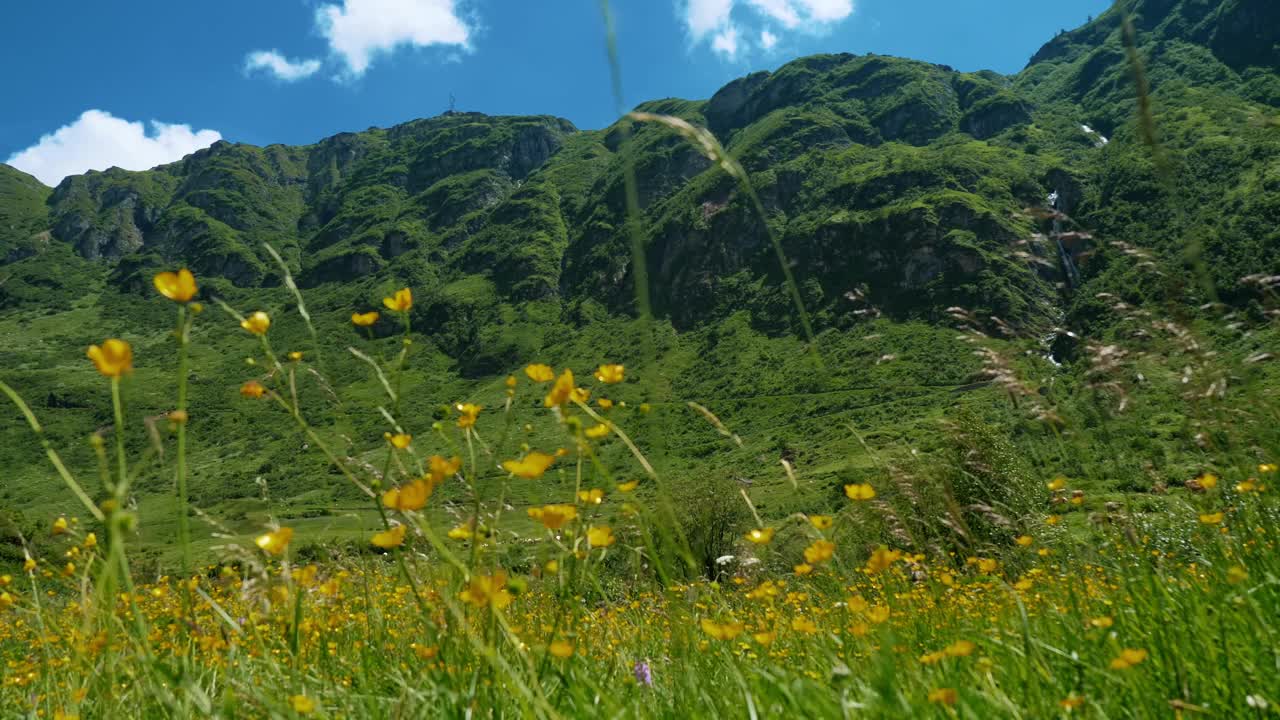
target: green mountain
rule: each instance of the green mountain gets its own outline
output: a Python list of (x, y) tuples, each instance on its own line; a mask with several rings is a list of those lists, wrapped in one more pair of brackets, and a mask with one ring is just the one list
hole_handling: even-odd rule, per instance
[[(502, 406), (502, 378), (528, 361), (548, 361), (584, 369), (606, 359), (625, 362), (647, 381), (618, 391), (657, 408), (638, 437), (664, 450), (671, 475), (757, 483), (766, 514), (821, 508), (835, 483), (878, 471), (869, 447), (909, 444), (926, 453), (943, 449), (939, 418), (1008, 418), (999, 393), (975, 389), (991, 375), (952, 329), (950, 308), (967, 308), (989, 329), (1039, 355), (1061, 326), (1088, 340), (1104, 340), (1118, 323), (1113, 297), (1137, 306), (1194, 308), (1217, 298), (1246, 309), (1259, 298), (1240, 277), (1280, 272), (1280, 7), (1269, 0), (1128, 0), (1080, 29), (1053, 38), (1017, 76), (969, 72), (906, 59), (842, 54), (808, 57), (734, 81), (706, 100), (661, 99), (639, 107), (708, 128), (745, 168), (766, 212), (762, 218), (735, 179), (665, 127), (625, 119), (600, 131), (581, 131), (564, 119), (458, 113), (332, 137), (302, 148), (219, 143), (172, 164), (141, 173), (114, 169), (67, 178), (53, 191), (0, 165), (0, 375), (21, 390), (87, 475), (95, 462), (82, 434), (111, 420), (100, 382), (83, 359), (83, 347), (112, 335), (131, 340), (139, 361), (129, 388), (134, 408), (160, 414), (172, 398), (171, 308), (149, 288), (153, 272), (185, 264), (198, 274), (204, 296), (272, 312), (277, 349), (313, 349), (266, 243), (277, 249), (302, 287), (321, 335), (324, 370), (351, 413), (317, 412), (316, 422), (357, 449), (386, 429), (375, 409), (380, 387), (344, 348), (353, 343), (388, 358), (398, 351), (397, 324), (385, 317), (363, 341), (346, 320), (403, 284), (414, 288), (415, 361), (405, 383), (425, 434), (440, 405), (465, 398)], [(193, 484), (197, 504), (243, 528), (260, 521), (259, 479), (325, 533), (351, 528), (339, 511), (351, 498), (321, 460), (302, 452), (295, 432), (276, 414), (235, 397), (254, 346), (214, 307), (197, 323), (193, 408)], [(38, 515), (62, 504), (19, 417), (0, 416), (0, 465), (10, 470), (0, 503)], [(656, 335), (638, 342), (626, 175), (634, 167)], [(768, 230), (779, 237), (818, 333), (821, 372), (795, 338), (801, 330)], [(1079, 387), (1088, 369), (1068, 335), (1054, 344), (1065, 369), (1031, 357), (1028, 367), (1050, 386)], [(1038, 213), (1053, 192), (1081, 231), (1061, 256)], [(707, 404), (745, 439), (743, 448), (721, 455), (718, 432), (678, 400)], [(1111, 493), (1146, 482), (1151, 471), (1135, 456), (1132, 466), (1111, 469)], [(158, 470), (143, 483), (142, 503), (164, 504), (170, 479)], [(1121, 20), (1132, 12), (1136, 55), (1150, 93), (1140, 93)], [(1147, 453), (1174, 455), (1141, 427), (1152, 415), (1139, 415), (1132, 440)], [(774, 468), (779, 454), (796, 464), (807, 484), (798, 493)], [(326, 386), (313, 382), (302, 389), (322, 409), (332, 401)], [(1161, 415), (1168, 437), (1190, 437), (1194, 429)], [(129, 439), (141, 453), (150, 441), (139, 428)], [(1171, 479), (1187, 468), (1156, 464)]]
[(0, 164), (0, 250), (6, 262), (14, 262), (34, 251), (37, 236), (48, 229), (48, 211), (46, 203), (51, 191), (36, 179), (9, 166)]

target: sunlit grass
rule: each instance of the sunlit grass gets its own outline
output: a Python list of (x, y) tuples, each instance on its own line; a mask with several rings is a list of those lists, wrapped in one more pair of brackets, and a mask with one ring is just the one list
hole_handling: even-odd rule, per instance
[[(1019, 717), (1101, 712), (1110, 717), (1149, 717), (1174, 711), (1236, 714), (1268, 707), (1280, 694), (1271, 619), (1280, 608), (1276, 587), (1274, 464), (1244, 458), (1187, 481), (1188, 493), (1160, 516), (1133, 509), (1122, 494), (1081, 528), (1087, 481), (1052, 476), (1021, 487), (1018, 502), (984, 510), (1001, 529), (978, 536), (974, 527), (939, 533), (900, 514), (928, 502), (929, 485), (893, 477), (846, 484), (832, 515), (758, 513), (759, 492), (727, 492), (714, 499), (744, 518), (734, 552), (714, 558), (710, 572), (687, 536), (701, 528), (671, 524), (659, 507), (659, 472), (626, 431), (656, 411), (625, 387), (627, 368), (608, 361), (576, 369), (532, 365), (507, 379), (497, 403), (449, 402), (434, 421), (394, 410), (415, 343), (406, 323), (401, 354), (369, 368), (385, 399), (379, 411), (388, 429), (356, 455), (341, 452), (299, 400), (299, 383), (323, 382), (306, 350), (276, 353), (270, 318), (227, 309), (258, 349), (241, 385), (242, 403), (267, 403), (367, 501), (317, 518), (290, 516), (265, 487), (252, 517), (262, 530), (248, 538), (201, 514), (214, 533), (190, 549), (174, 521), (181, 499), (132, 504), (127, 486), (137, 462), (101, 434), (102, 489), (67, 474), (68, 486), (92, 487), (93, 500), (77, 516), (48, 518), (46, 553), (3, 578), (0, 705), (43, 716), (350, 716), (486, 714), (669, 716), (833, 715)], [(175, 570), (192, 554), (221, 558), (197, 572), (132, 586), (126, 546), (142, 513), (154, 513), (173, 539), (163, 561)], [(92, 356), (111, 389), (130, 374), (133, 357), (122, 344), (105, 342)], [(712, 424), (731, 453), (742, 440), (705, 407), (683, 421)], [(160, 420), (160, 446), (171, 442), (186, 418), (176, 410)], [(674, 512), (724, 523), (717, 508), (680, 507)], [(541, 432), (515, 420), (515, 406), (532, 404)], [(408, 317), (410, 294), (388, 296), (385, 310)], [(187, 295), (181, 317), (207, 320)], [(326, 540), (297, 557), (298, 537)], [(780, 465), (779, 480), (797, 492), (801, 482)]]

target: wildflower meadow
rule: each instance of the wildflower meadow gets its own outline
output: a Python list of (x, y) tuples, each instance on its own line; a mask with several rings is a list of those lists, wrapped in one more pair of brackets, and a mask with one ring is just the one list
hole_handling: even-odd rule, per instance
[[(960, 71), (932, 62), (826, 51), (736, 79), (705, 101), (655, 100), (627, 113), (614, 9), (601, 2), (614, 124), (592, 131), (551, 116), (494, 117), (453, 107), (440, 116), (295, 147), (214, 142), (167, 166), (69, 175), (54, 188), (0, 165), (0, 720), (98, 718), (1097, 718), (1280, 718), (1280, 244), (1280, 119), (1271, 3), (1254, 0), (1121, 0), (1076, 31), (1061, 31), (1017, 74)], [(800, 38), (816, 44), (863, 3), (711, 2), (722, 14), (690, 39), (732, 56), (743, 17), (781, 32), (804, 19), (822, 28)], [(419, 34), (369, 10), (389, 46), (361, 49), (345, 83)], [(274, 71), (299, 84), (322, 67), (271, 51), (236, 76)], [(367, 17), (324, 5), (330, 28)], [(461, 18), (452, 44), (471, 54)], [(763, 30), (760, 53), (786, 40)]]

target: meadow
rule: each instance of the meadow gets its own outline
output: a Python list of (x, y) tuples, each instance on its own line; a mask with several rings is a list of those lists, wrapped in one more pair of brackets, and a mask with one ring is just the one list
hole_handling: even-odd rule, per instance
[[(1177, 487), (1121, 493), (1103, 501), (1089, 494), (1104, 478), (1052, 472), (1053, 452), (1094, 474), (1124, 461), (1115, 442), (1091, 446), (1066, 428), (1087, 424), (1019, 384), (1016, 351), (973, 333), (993, 394), (1040, 430), (1040, 458), (981, 428), (951, 427), (955, 467), (867, 450), (880, 467), (820, 500), (830, 512), (759, 512), (757, 488), (707, 480), (704, 496), (677, 504), (659, 469), (627, 431), (662, 413), (645, 401), (654, 383), (609, 360), (573, 369), (532, 363), (508, 377), (493, 404), (454, 401), (428, 416), (399, 402), (402, 376), (413, 360), (410, 287), (388, 295), (377, 310), (353, 308), (352, 334), (383, 313), (402, 320), (399, 352), (378, 360), (352, 347), (381, 393), (382, 436), (351, 442), (319, 419), (343, 408), (335, 396), (321, 410), (305, 408), (301, 388), (328, 389), (312, 349), (278, 350), (271, 340), (282, 322), (311, 326), (302, 294), (288, 319), (196, 302), (196, 279), (181, 270), (157, 275), (155, 288), (179, 308), (171, 339), (180, 370), (172, 411), (149, 421), (150, 442), (138, 458), (125, 447), (125, 394), (134, 360), (130, 344), (110, 338), (87, 351), (117, 423), (90, 436), (99, 468), (94, 482), (74, 476), (51, 443), (43, 443), (51, 469), (81, 506), (76, 513), (45, 518), (20, 570), (3, 576), (0, 707), (13, 717), (144, 717), (709, 716), (1048, 717), (1266, 716), (1280, 696), (1273, 619), (1277, 612), (1276, 404), (1263, 356), (1213, 353), (1186, 328), (1150, 355), (1095, 348), (1090, 408), (1142, 414), (1146, 393), (1179, 386), (1202, 428), (1182, 450), (1201, 468)], [(194, 322), (238, 326), (240, 345), (255, 348), (237, 385), (241, 403), (266, 406), (365, 500), (352, 540), (297, 547), (294, 522), (263, 486), (261, 531), (246, 538), (197, 511), (193, 521), (213, 525), (215, 544), (193, 555), (187, 495), (186, 425), (200, 410), (185, 403), (190, 331)], [(129, 498), (140, 467), (158, 464), (172, 474), (176, 515), (173, 571), (139, 580), (130, 564), (130, 545), (141, 511)], [(698, 405), (682, 421), (712, 427), (727, 454), (745, 442), (710, 409)], [(783, 458), (774, 470), (785, 493), (820, 493)], [(14, 388), (0, 385), (39, 439), (43, 427)]]

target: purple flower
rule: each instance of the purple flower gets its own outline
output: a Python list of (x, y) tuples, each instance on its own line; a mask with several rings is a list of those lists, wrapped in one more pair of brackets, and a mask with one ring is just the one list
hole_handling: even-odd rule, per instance
[(641, 660), (634, 663), (633, 673), (637, 683), (646, 686), (652, 686), (653, 682), (651, 668), (647, 661)]

